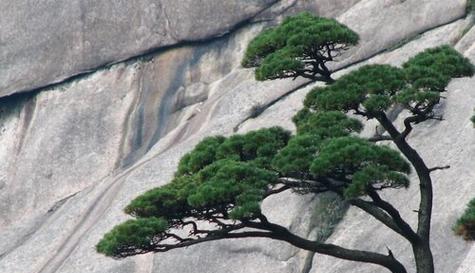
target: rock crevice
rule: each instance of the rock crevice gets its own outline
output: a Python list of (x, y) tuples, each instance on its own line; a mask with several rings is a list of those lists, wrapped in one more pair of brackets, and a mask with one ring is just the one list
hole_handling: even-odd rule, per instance
[[(95, 254), (94, 246), (101, 236), (114, 225), (126, 219), (122, 209), (132, 198), (151, 188), (169, 182), (180, 157), (206, 136), (220, 134), (226, 135), (277, 125), (292, 129), (291, 116), (301, 108), (304, 96), (313, 85), (297, 80), (255, 82), (252, 70), (240, 69), (240, 61), (248, 41), (265, 26), (281, 20), (284, 15), (303, 10), (334, 17), (361, 33), (361, 44), (338, 65), (339, 75), (366, 63), (388, 63), (397, 65), (425, 48), (446, 43), (459, 43), (455, 46), (474, 61), (473, 46), (474, 30), (464, 33), (468, 20), (455, 20), (465, 16), (465, 1), (419, 0), (396, 1), (358, 0), (277, 1), (273, 0), (208, 1), (188, 0), (174, 2), (142, 0), (116, 4), (79, 0), (63, 3), (48, 1), (29, 11), (32, 0), (0, 2), (0, 5), (0, 59), (0, 113), (0, 158), (4, 163), (0, 168), (0, 242), (0, 272), (31, 273), (88, 273), (247, 272), (272, 272), (276, 273), (303, 272), (379, 272), (377, 268), (301, 252), (286, 244), (266, 240), (217, 242), (172, 252), (117, 261)], [(434, 225), (434, 248), (436, 257), (450, 259), (445, 263), (439, 263), (440, 272), (470, 273), (470, 248), (451, 235), (450, 224), (475, 189), (465, 181), (475, 180), (475, 174), (466, 161), (473, 162), (474, 135), (468, 120), (474, 105), (473, 80), (461, 79), (450, 85), (445, 111), (448, 121), (424, 129), (411, 140), (430, 158), (438, 158), (427, 145), (427, 137), (441, 142), (436, 148), (446, 153), (451, 165), (458, 167), (446, 174), (437, 174), (439, 195)], [(351, 209), (329, 241), (378, 250), (384, 240), (407, 265), (412, 261), (404, 246), (397, 246), (398, 240), (358, 212)], [(271, 219), (297, 230), (303, 236), (330, 235), (335, 223), (315, 225), (313, 199), (287, 194), (263, 204)], [(394, 203), (411, 205), (414, 193), (410, 191), (393, 194)], [(457, 183), (457, 205), (439, 193), (450, 192), (444, 185)], [(25, 35), (15, 38), (10, 16), (21, 18), (17, 25), (25, 26)], [(261, 105), (264, 111), (249, 120), (254, 105)], [(67, 15), (72, 20), (78, 17), (78, 23), (67, 26)], [(402, 41), (408, 41), (396, 49), (388, 50)], [(454, 140), (449, 132), (458, 132)]]

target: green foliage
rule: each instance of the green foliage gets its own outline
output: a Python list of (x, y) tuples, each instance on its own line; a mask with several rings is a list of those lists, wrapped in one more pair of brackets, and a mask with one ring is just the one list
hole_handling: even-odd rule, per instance
[(313, 112), (306, 107), (295, 115), (293, 120), (297, 127), (297, 136), (293, 137), (289, 142), (275, 157), (272, 164), (280, 172), (285, 175), (289, 176), (302, 178), (309, 173), (309, 167), (313, 158), (317, 155), (318, 148), (324, 139), (338, 137), (347, 136), (354, 132), (360, 132), (363, 126), (360, 121), (349, 117), (342, 113), (334, 111), (324, 112)]
[(431, 90), (439, 92), (445, 91), (444, 90), (451, 78), (451, 77), (443, 74), (433, 68), (419, 65), (409, 65), (405, 64), (404, 73), (405, 71), (407, 81), (413, 85), (414, 89), (422, 89)]
[(171, 223), (178, 222), (187, 217), (195, 215), (197, 210), (205, 210), (224, 203), (235, 206), (233, 211), (233, 215), (238, 218), (243, 217), (250, 217), (252, 213), (256, 213), (256, 207), (262, 199), (262, 195), (267, 186), (273, 184), (276, 178), (274, 173), (257, 167), (252, 164), (225, 159), (226, 160), (219, 160), (205, 167), (193, 175), (177, 177), (170, 183), (161, 187), (148, 191), (134, 200), (126, 207), (125, 212), (135, 217), (151, 217), (155, 216), (164, 217)]
[(215, 161), (217, 149), (221, 143), (226, 139), (221, 136), (216, 136), (214, 137), (208, 137), (203, 140), (195, 147), (193, 151), (183, 156), (179, 163), (178, 168), (176, 175), (177, 176), (188, 174), (192, 174)]
[(404, 75), (403, 70), (387, 65), (366, 65), (341, 77), (338, 81), (329, 86), (317, 88), (310, 92), (303, 104), (307, 107), (319, 111), (347, 111), (353, 109), (358, 109), (359, 105), (367, 106), (370, 111), (385, 110), (391, 105), (391, 97), (399, 90), (405, 86)]
[(187, 201), (189, 194), (196, 190), (197, 184), (198, 182), (195, 176), (180, 176), (175, 178), (168, 184), (148, 191), (135, 199), (126, 207), (124, 211), (134, 217), (150, 217), (155, 216), (166, 217), (167, 219), (182, 218), (190, 215), (192, 208)]
[(262, 59), (279, 49), (283, 48), (286, 44), (286, 38), (282, 35), (276, 35), (276, 31), (275, 28), (269, 28), (261, 33), (252, 40), (249, 44), (246, 50), (245, 55), (242, 61), (242, 66), (247, 68), (254, 67), (258, 66)]
[[(357, 44), (358, 40), (358, 35), (345, 26), (332, 19), (323, 18), (314, 16), (310, 13), (304, 12), (292, 17), (286, 18), (282, 24), (276, 27), (266, 30), (253, 39), (248, 46), (242, 64), (245, 67), (257, 67), (256, 72), (256, 79), (261, 80), (290, 77), (303, 76), (304, 74), (312, 77), (318, 74), (325, 73), (323, 67), (327, 61), (332, 61), (335, 56), (346, 50), (348, 46)], [(312, 66), (311, 61), (318, 63), (318, 66)], [(306, 73), (309, 68), (312, 73)]]
[[(332, 192), (353, 202), (364, 201), (364, 206), (375, 206), (379, 197), (376, 192), (388, 188), (406, 188), (409, 184), (410, 165), (400, 153), (384, 145), (379, 145), (353, 135), (361, 131), (363, 126), (359, 120), (349, 117), (344, 113), (351, 110), (369, 119), (388, 110), (393, 104), (400, 104), (423, 121), (432, 117), (432, 108), (440, 101), (440, 95), (453, 77), (473, 75), (473, 67), (467, 60), (450, 47), (443, 46), (425, 51), (411, 59), (400, 68), (384, 65), (366, 65), (345, 75), (332, 84), (312, 90), (305, 99), (304, 107), (293, 119), (298, 133), (293, 136), (287, 131), (278, 127), (268, 128), (230, 137), (216, 136), (206, 138), (180, 160), (177, 172), (170, 183), (148, 191), (136, 198), (125, 208), (125, 212), (135, 218), (117, 226), (103, 237), (97, 246), (97, 251), (109, 256), (122, 257), (153, 251), (163, 251), (204, 241), (235, 237), (242, 230), (256, 229), (264, 232), (253, 236), (269, 235), (275, 229), (279, 235), (282, 231), (269, 223), (261, 213), (260, 206), (263, 200), (269, 196), (291, 188), (298, 194)], [(248, 48), (243, 64), (247, 66), (259, 66), (255, 75), (261, 79), (289, 76), (288, 69), (306, 69), (303, 55), (331, 46), (344, 46), (356, 43), (358, 38), (352, 31), (333, 20), (314, 17), (307, 12), (285, 20), (283, 24), (267, 31), (255, 38)], [(464, 215), (457, 223), (454, 231), (468, 239), (475, 239), (475, 201), (472, 201)], [(190, 234), (182, 238), (172, 232), (177, 229)], [(366, 195), (375, 202), (356, 200)], [(199, 224), (207, 221), (205, 230), (200, 229)], [(389, 209), (387, 217), (394, 217)]]
[[(474, 68), (468, 59), (464, 57), (454, 49), (447, 45), (428, 49), (412, 58), (403, 65), (404, 69), (417, 68), (429, 72), (428, 77), (434, 77), (434, 73), (439, 73), (443, 76), (451, 78), (463, 77), (468, 76), (472, 76), (474, 72)], [(416, 79), (422, 78), (419, 75)]]
[[(195, 149), (183, 157), (173, 180), (166, 185), (150, 190), (133, 200), (125, 209), (126, 213), (139, 219), (129, 221), (113, 229), (97, 246), (97, 250), (105, 255), (118, 257), (122, 254), (128, 252), (124, 247), (132, 249), (143, 249), (146, 244), (151, 245), (150, 241), (152, 237), (147, 234), (156, 232), (156, 241), (164, 240), (168, 238), (165, 231), (178, 227), (189, 217), (194, 217), (198, 219), (205, 219), (214, 213), (224, 213), (232, 219), (251, 219), (260, 213), (260, 205), (265, 193), (277, 181), (277, 173), (263, 167), (269, 167), (276, 153), (286, 145), (290, 137), (290, 133), (280, 128), (275, 127), (251, 132), (243, 135), (235, 135), (228, 138), (220, 137), (209, 137), (200, 142)], [(133, 239), (129, 234), (135, 234)], [(144, 225), (142, 230), (140, 225)]]
[(461, 236), (466, 240), (475, 240), (475, 199), (473, 199), (468, 205), (463, 215), (459, 218), (454, 227), (454, 230), (457, 235)]
[(290, 138), (290, 132), (284, 130), (278, 127), (274, 127), (272, 128), (259, 130), (250, 132), (244, 135), (235, 135), (230, 137), (219, 146), (216, 155), (218, 159), (231, 159), (239, 161), (250, 161), (257, 166), (262, 167), (269, 167), (273, 157), (280, 149), (286, 145)]
[(150, 243), (153, 239), (162, 235), (168, 227), (168, 223), (164, 219), (152, 217), (148, 218), (141, 218), (134, 220), (129, 220), (115, 227), (109, 232), (104, 237), (96, 246), (97, 251), (108, 256), (121, 257), (125, 253), (131, 251), (137, 254), (143, 251), (150, 250)]
[(472, 76), (474, 72), (474, 68), (468, 59), (463, 56), (450, 46), (445, 45), (439, 47), (428, 49), (423, 52), (418, 54), (412, 58), (403, 65), (404, 71), (406, 75), (407, 87), (399, 92), (395, 97), (394, 101), (402, 104), (409, 109), (415, 105), (420, 105), (418, 110), (425, 111), (440, 101), (440, 93), (445, 91), (445, 89), (451, 79), (459, 77)]
[(268, 129), (264, 129), (251, 132), (245, 135), (235, 135), (227, 139), (221, 136), (209, 137), (200, 142), (193, 150), (187, 154), (180, 160), (176, 176), (188, 174), (193, 174), (215, 161), (219, 159), (231, 159), (243, 161), (252, 160), (259, 164), (263, 165), (270, 164), (270, 158), (281, 147), (285, 146), (290, 137), (290, 133), (280, 128), (275, 127)]
[(383, 165), (370, 165), (360, 169), (360, 170), (354, 173), (352, 178), (352, 182), (345, 190), (344, 194), (346, 198), (353, 198), (367, 194), (367, 190), (370, 186), (377, 189), (390, 188), (399, 188), (403, 187), (407, 188), (409, 185), (409, 181), (407, 176), (403, 173), (397, 170), (396, 171), (392, 170), (387, 166)]
[(207, 167), (197, 174), (199, 180), (198, 185), (188, 196), (187, 200), (189, 205), (196, 209), (200, 209), (204, 210), (225, 204), (234, 207), (229, 211), (232, 219), (252, 218), (255, 214), (260, 212), (260, 203), (268, 186), (274, 184), (277, 178), (275, 173), (255, 166), (254, 164), (238, 162), (231, 160), (220, 160)]
[(440, 101), (440, 93), (444, 91), (451, 78), (467, 76), (472, 76), (474, 72), (473, 65), (459, 53), (449, 46), (443, 46), (430, 49), (418, 54), (403, 65), (403, 69), (398, 68), (387, 65), (366, 65), (342, 77), (335, 83), (329, 86), (317, 88), (308, 94), (304, 104), (308, 108), (318, 111), (348, 111), (353, 110), (361, 113), (365, 113), (367, 117), (371, 117), (378, 112), (385, 112), (392, 104), (399, 103), (415, 114), (422, 113), (430, 115), (433, 107)]
[(273, 161), (273, 166), (284, 175), (293, 177), (304, 178), (309, 172), (309, 168), (312, 161), (316, 154), (321, 143), (321, 139), (319, 136), (310, 134), (302, 134), (294, 137), (289, 141), (288, 145), (281, 150), (276, 156)]
[[(256, 181), (251, 181), (252, 177), (243, 176), (243, 171), (253, 175), (259, 181), (267, 181), (257, 189), (272, 183), (274, 179), (268, 172), (258, 168), (270, 166), (272, 159), (278, 151), (286, 145), (290, 137), (290, 133), (280, 128), (275, 127), (255, 131), (242, 135), (235, 135), (228, 138), (220, 137), (206, 138), (197, 145), (194, 150), (184, 156), (179, 164), (179, 169), (171, 183), (149, 191), (134, 200), (126, 207), (125, 212), (136, 217), (147, 217), (156, 216), (165, 217), (171, 221), (175, 218), (187, 217), (194, 213), (197, 208), (205, 208), (227, 200), (233, 203), (237, 200), (232, 200), (231, 195), (236, 196), (240, 193), (250, 193), (252, 186), (256, 189)], [(250, 188), (243, 188), (246, 183)], [(231, 184), (226, 183), (226, 177)], [(231, 187), (234, 183), (236, 187)]]
[(310, 134), (318, 136), (323, 139), (325, 138), (346, 136), (353, 132), (359, 133), (363, 127), (360, 121), (353, 118), (350, 118), (343, 113), (335, 111), (321, 112), (313, 112), (307, 108), (302, 109), (304, 110), (299, 111), (293, 120), (297, 128), (297, 134)]
[(410, 184), (405, 174), (410, 174), (410, 168), (408, 163), (403, 159), (399, 153), (385, 146), (373, 144), (364, 139), (353, 137), (330, 138), (321, 148), (318, 157), (315, 157), (310, 167), (311, 172), (317, 176), (324, 176), (333, 178), (342, 181), (349, 181), (349, 184), (344, 193), (346, 198), (351, 198), (366, 194), (368, 186), (385, 188), (390, 187), (395, 188), (406, 187)]
[(299, 74), (293, 71), (303, 71), (305, 68), (305, 63), (297, 59), (301, 53), (302, 55), (301, 51), (294, 48), (285, 48), (277, 51), (267, 56), (256, 70), (255, 75), (256, 80), (263, 81), (269, 79), (273, 79), (291, 77), (295, 77)]

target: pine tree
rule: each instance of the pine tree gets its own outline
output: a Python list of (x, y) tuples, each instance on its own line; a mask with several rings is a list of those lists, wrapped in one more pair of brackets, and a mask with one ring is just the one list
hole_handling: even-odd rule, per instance
[[(473, 68), (468, 60), (447, 45), (424, 51), (411, 59), (400, 68), (384, 65), (367, 65), (348, 73), (329, 85), (313, 89), (306, 97), (303, 108), (293, 119), (298, 131), (294, 135), (278, 127), (263, 129), (231, 137), (215, 136), (206, 138), (181, 159), (173, 180), (168, 184), (151, 190), (136, 198), (125, 208), (125, 212), (135, 218), (113, 228), (97, 245), (97, 251), (106, 255), (118, 258), (150, 252), (163, 252), (209, 241), (236, 238), (263, 237), (287, 242), (299, 248), (343, 259), (380, 265), (392, 272), (402, 273), (407, 272), (405, 268), (390, 251), (386, 254), (347, 248), (324, 242), (305, 239), (293, 233), (286, 228), (268, 220), (259, 207), (264, 199), (290, 189), (298, 194), (333, 192), (345, 199), (350, 204), (362, 210), (401, 236), (413, 246), (417, 273), (433, 273), (434, 269), (429, 240), (433, 198), (431, 172), (445, 168), (428, 166), (407, 140), (415, 125), (428, 120), (441, 119), (433, 111), (451, 78), (473, 75)], [(408, 176), (412, 169), (417, 173), (420, 195), (417, 227), (413, 227), (403, 219), (396, 207), (382, 198), (380, 192), (389, 188), (407, 188), (410, 183)], [(307, 13), (285, 21), (282, 25), (264, 33), (251, 43), (243, 63), (252, 64), (260, 63), (270, 65), (270, 55), (285, 47), (279, 44), (265, 50), (259, 39), (275, 40), (280, 36), (272, 33), (300, 18), (309, 18), (309, 22), (318, 21)], [(376, 119), (386, 132), (368, 139), (357, 136), (364, 126), (359, 120), (349, 117), (346, 113), (352, 113), (368, 119)], [(398, 129), (385, 112), (395, 105), (401, 105), (410, 115), (404, 119), (404, 128)], [(380, 141), (391, 141), (398, 150), (391, 148)], [(258, 78), (264, 75), (261, 66), (255, 70)], [(278, 72), (266, 78), (286, 76)], [(306, 45), (306, 39), (299, 39)], [(337, 25), (337, 29), (347, 29)]]
[(301, 76), (309, 79), (322, 81), (330, 83), (334, 81), (331, 77), (331, 72), (327, 66), (327, 62), (333, 62), (346, 51), (349, 47), (357, 44), (359, 39), (357, 34), (347, 27), (334, 20), (315, 16), (309, 13), (302, 13), (295, 16), (286, 18), (282, 24), (274, 28), (271, 28), (263, 32), (250, 42), (246, 51), (242, 64), (245, 67), (257, 67), (255, 75), (257, 80), (262, 80), (282, 78), (295, 78)]

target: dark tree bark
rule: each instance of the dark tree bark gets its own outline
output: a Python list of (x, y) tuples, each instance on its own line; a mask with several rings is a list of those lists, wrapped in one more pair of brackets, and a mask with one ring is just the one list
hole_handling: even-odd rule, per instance
[[(284, 227), (274, 223), (268, 222), (264, 215), (259, 222), (251, 221), (243, 223), (233, 228), (229, 228), (229, 232), (209, 232), (206, 236), (193, 239), (182, 239), (179, 237), (171, 236), (179, 241), (178, 243), (152, 245), (148, 248), (140, 251), (135, 250), (122, 256), (123, 257), (145, 253), (152, 251), (155, 252), (165, 252), (173, 249), (186, 247), (205, 242), (227, 239), (248, 238), (269, 238), (286, 242), (298, 248), (321, 254), (356, 262), (370, 263), (384, 267), (392, 273), (407, 273), (405, 267), (395, 258), (389, 249), (387, 255), (373, 252), (359, 250), (349, 249), (335, 245), (306, 239), (294, 234)], [(238, 231), (245, 228), (252, 229), (252, 231)], [(125, 249), (122, 253), (126, 253)]]
[(407, 273), (405, 268), (393, 255), (391, 251), (386, 255), (371, 252), (344, 248), (336, 245), (317, 242), (308, 240), (298, 236), (279, 226), (282, 230), (277, 232), (276, 230), (274, 239), (285, 241), (299, 248), (325, 255), (352, 261), (368, 263), (379, 265), (384, 267), (393, 273)]
[(420, 119), (413, 117), (407, 118), (404, 123), (406, 128), (402, 133), (398, 131), (384, 113), (378, 113), (375, 117), (389, 134), (400, 151), (409, 160), (417, 174), (419, 180), (420, 200), (418, 214), (418, 226), (417, 230), (418, 240), (410, 241), (414, 252), (416, 264), (417, 273), (434, 273), (434, 265), (432, 253), (430, 249), (430, 237), (431, 219), (433, 203), (433, 193), (431, 175), (430, 177), (431, 170), (426, 165), (424, 161), (417, 152), (410, 146), (406, 140), (406, 138), (412, 130), (412, 120), (420, 122)]

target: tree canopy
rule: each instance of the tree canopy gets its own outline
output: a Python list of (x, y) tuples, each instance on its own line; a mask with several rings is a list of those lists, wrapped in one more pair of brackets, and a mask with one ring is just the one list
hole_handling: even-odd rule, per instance
[[(313, 89), (306, 97), (303, 108), (293, 119), (298, 131), (294, 135), (278, 127), (268, 128), (228, 137), (216, 136), (205, 138), (190, 152), (182, 157), (171, 183), (151, 190), (134, 199), (125, 209), (126, 213), (135, 218), (116, 226), (97, 244), (97, 251), (106, 255), (118, 258), (149, 252), (162, 252), (209, 241), (234, 238), (260, 237), (281, 240), (303, 249), (348, 260), (376, 264), (396, 273), (407, 273), (406, 269), (389, 250), (387, 254), (348, 248), (300, 237), (284, 227), (270, 221), (263, 213), (260, 206), (264, 199), (287, 190), (300, 194), (334, 192), (350, 204), (362, 210), (405, 239), (412, 245), (418, 273), (434, 273), (433, 260), (430, 248), (430, 229), (433, 197), (431, 172), (445, 168), (441, 167), (429, 168), (417, 152), (406, 140), (414, 125), (430, 119), (440, 119), (433, 110), (442, 98), (441, 94), (452, 78), (473, 75), (473, 67), (468, 60), (447, 45), (420, 52), (400, 68), (387, 65), (366, 65), (343, 76), (330, 85)], [(287, 67), (268, 74), (266, 66), (272, 66), (274, 58), (283, 59), (303, 65), (305, 61), (288, 54), (294, 46), (300, 49), (312, 46), (319, 50), (326, 47), (329, 39), (339, 45), (340, 50), (357, 42), (357, 36), (345, 27), (332, 20), (319, 18), (306, 13), (285, 20), (282, 25), (261, 34), (250, 45), (243, 63), (250, 66), (259, 65), (255, 77), (270, 78), (294, 75), (299, 72), (288, 73)], [(420, 199), (416, 229), (406, 222), (395, 207), (380, 196), (380, 190), (407, 188), (410, 182), (408, 175), (413, 169), (418, 177)], [(386, 133), (367, 139), (359, 137), (364, 124), (347, 113), (377, 120)], [(385, 114), (394, 105), (401, 105), (409, 112), (401, 131)], [(464, 230), (474, 215), (470, 211), (459, 226)], [(311, 29), (321, 27), (324, 36), (313, 36)], [(378, 141), (391, 141), (398, 150), (382, 143)], [(323, 30), (330, 25), (328, 34)], [(300, 47), (297, 41), (304, 41)]]
[(257, 80), (264, 80), (290, 77), (295, 78), (300, 76), (314, 80), (319, 80), (332, 83), (331, 72), (325, 63), (332, 62), (351, 46), (356, 45), (359, 39), (357, 34), (349, 28), (333, 19), (317, 17), (309, 13), (304, 12), (292, 17), (287, 17), (282, 24), (276, 27), (268, 29), (263, 32), (252, 40), (248, 46), (242, 64), (245, 67), (257, 67), (255, 75)]
[(308, 95), (304, 103), (305, 107), (314, 111), (327, 111), (331, 110), (342, 111), (351, 111), (372, 118), (380, 112), (384, 112), (392, 105), (399, 104), (416, 116), (421, 121), (434, 118), (433, 107), (438, 104), (445, 89), (451, 78), (473, 75), (473, 67), (469, 61), (448, 45), (429, 49), (417, 55), (404, 64), (402, 68), (393, 67), (388, 65), (366, 65), (341, 77), (335, 84), (318, 88)]

